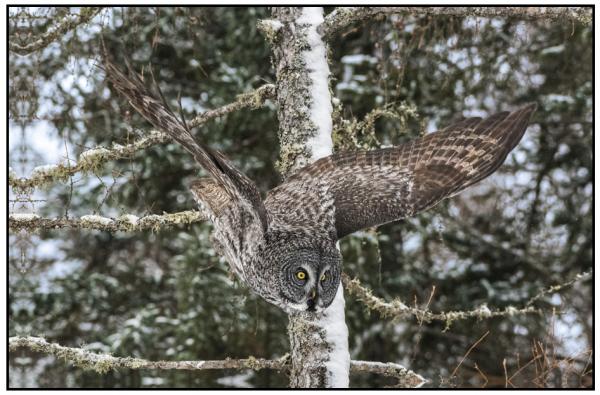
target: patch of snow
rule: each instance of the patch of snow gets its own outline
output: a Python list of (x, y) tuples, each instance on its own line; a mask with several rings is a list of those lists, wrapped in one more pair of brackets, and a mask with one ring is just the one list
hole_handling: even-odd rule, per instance
[(39, 218), (39, 215), (31, 213), (15, 213), (9, 215), (9, 218), (18, 221), (26, 221), (33, 220)]
[(540, 50), (540, 54), (544, 55), (549, 54), (554, 54), (563, 52), (565, 48), (565, 45), (563, 44), (545, 48), (541, 51)]
[(32, 171), (31, 176), (32, 177), (38, 174), (46, 174), (51, 172), (58, 168), (58, 165), (54, 164), (50, 164), (52, 165), (44, 165), (35, 167)]
[(97, 147), (99, 148), (95, 148), (87, 150), (81, 153), (79, 157), (80, 160), (91, 160), (92, 158), (101, 156), (109, 153), (111, 152), (107, 149), (102, 147)]
[(141, 381), (142, 385), (149, 385), (147, 386), (154, 385), (160, 385), (164, 384), (164, 378), (158, 377), (142, 377)]
[(365, 92), (365, 89), (361, 87), (361, 85), (356, 81), (349, 81), (347, 82), (341, 82), (336, 85), (336, 90), (343, 91), (352, 91), (358, 94), (361, 94)]
[(377, 63), (377, 59), (374, 57), (369, 55), (361, 54), (356, 54), (352, 55), (348, 55), (344, 56), (341, 58), (341, 62), (345, 64), (356, 65), (364, 63), (375, 64)]
[(133, 225), (136, 225), (139, 219), (140, 218), (136, 216), (131, 214), (126, 214), (121, 216), (117, 219), (120, 221), (127, 222)]
[(108, 225), (112, 224), (113, 220), (112, 219), (96, 215), (86, 215), (81, 217), (81, 220), (85, 222), (98, 223), (104, 225)]
[(323, 313), (321, 320), (320, 325), (325, 331), (325, 337), (327, 342), (332, 348), (329, 354), (329, 360), (325, 364), (327, 368), (329, 376), (328, 385), (334, 388), (347, 388), (349, 385), (349, 379), (350, 357), (348, 346), (348, 329), (345, 322), (345, 302), (343, 294), (343, 286), (340, 284), (333, 302)]
[(266, 26), (270, 26), (269, 27), (273, 32), (277, 32), (279, 30), (283, 27), (283, 23), (278, 20), (270, 19), (263, 19), (265, 20), (261, 20), (261, 23)]
[(481, 305), (477, 310), (477, 311), (481, 316), (486, 317), (490, 317), (492, 314), (491, 309), (490, 311), (489, 307), (485, 304)]
[(236, 375), (223, 377), (216, 380), (218, 384), (230, 387), (237, 388), (253, 388), (253, 385), (248, 382), (254, 375), (254, 371), (246, 371), (248, 372), (241, 373)]
[(307, 40), (310, 47), (310, 50), (304, 52), (303, 57), (308, 70), (312, 83), (309, 89), (311, 93), (310, 116), (311, 120), (317, 128), (317, 133), (307, 141), (307, 146), (310, 150), (312, 154), (311, 159), (316, 160), (320, 158), (328, 156), (332, 153), (333, 143), (331, 135), (332, 131), (332, 110), (331, 98), (328, 83), (330, 72), (327, 62), (325, 45), (317, 29), (323, 22), (323, 7), (304, 7), (301, 15), (297, 20), (297, 24), (308, 24)]
[(78, 324), (78, 328), (82, 331), (89, 331), (93, 329), (93, 323), (89, 322), (81, 322)]
[(546, 80), (546, 79), (545, 75), (539, 74), (535, 74), (530, 77), (530, 80), (531, 82), (534, 86), (536, 88), (542, 85)]
[(555, 94), (550, 94), (545, 96), (545, 100), (552, 102), (556, 102), (572, 104), (574, 103), (574, 99), (570, 96)]

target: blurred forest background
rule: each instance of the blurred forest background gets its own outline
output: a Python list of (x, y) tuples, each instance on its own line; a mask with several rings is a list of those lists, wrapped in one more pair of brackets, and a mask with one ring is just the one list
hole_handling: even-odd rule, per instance
[[(339, 99), (333, 130), (337, 151), (397, 144), (466, 116), (486, 115), (533, 101), (540, 105), (524, 138), (497, 173), (474, 188), (421, 215), (346, 238), (341, 242), (345, 272), (387, 300), (397, 299), (433, 311), (521, 308), (544, 288), (565, 282), (593, 268), (593, 33), (592, 26), (560, 20), (553, 21), (494, 18), (395, 15), (383, 17), (346, 29), (329, 40), (333, 95)], [(209, 242), (210, 224), (199, 223), (164, 230), (129, 233), (63, 229), (10, 232), (9, 246), (9, 336), (40, 336), (63, 345), (104, 353), (155, 360), (188, 360), (256, 357), (277, 359), (289, 351), (286, 314), (251, 294), (229, 276), (226, 263), (217, 257)], [(81, 152), (94, 147), (133, 142), (151, 127), (109, 88), (99, 67), (100, 37), (117, 60), (126, 51), (139, 71), (152, 64), (167, 99), (180, 97), (187, 119), (235, 100), (236, 95), (275, 81), (269, 45), (257, 28), (257, 20), (270, 18), (269, 8), (113, 8), (103, 9), (89, 21), (42, 49), (25, 55), (9, 54), (9, 164), (15, 177), (28, 177), (36, 166), (75, 160)], [(544, 313), (459, 321), (423, 323), (412, 317), (394, 321), (369, 310), (350, 295), (345, 296), (351, 359), (400, 363), (431, 380), (429, 387), (503, 387), (508, 384), (520, 387), (593, 386), (593, 284), (588, 279), (533, 301)], [(127, 159), (110, 161), (91, 172), (38, 188), (10, 192), (9, 212), (52, 217), (79, 217), (93, 213), (112, 218), (127, 213), (139, 216), (185, 211), (196, 207), (184, 184), (201, 172), (191, 157), (175, 143), (155, 145)], [(101, 375), (39, 353), (19, 349), (9, 354), (10, 387), (286, 387), (286, 375), (275, 371), (159, 371), (117, 370)], [(199, 139), (224, 152), (265, 191), (279, 184), (276, 103), (269, 101), (260, 110), (245, 109), (211, 121), (195, 131)], [(81, 8), (9, 8), (9, 41), (27, 41)], [(386, 377), (352, 374), (351, 387), (389, 386)], [(462, 362), (466, 352), (489, 331)]]

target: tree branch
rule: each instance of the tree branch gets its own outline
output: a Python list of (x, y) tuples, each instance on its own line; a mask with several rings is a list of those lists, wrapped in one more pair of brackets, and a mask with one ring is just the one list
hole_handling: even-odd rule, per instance
[(63, 182), (67, 180), (76, 173), (81, 172), (85, 173), (99, 169), (101, 165), (111, 160), (122, 159), (132, 157), (136, 152), (147, 148), (157, 144), (169, 141), (168, 135), (152, 129), (145, 138), (144, 137), (130, 144), (124, 145), (114, 144), (111, 148), (99, 147), (87, 150), (81, 153), (79, 157), (79, 161), (74, 165), (62, 163), (54, 165), (47, 165), (34, 168), (31, 174), (28, 178), (17, 178), (14, 173), (9, 172), (9, 185), (13, 188), (19, 190), (26, 190), (38, 187), (58, 181)]
[(189, 127), (196, 127), (203, 124), (207, 121), (211, 119), (223, 116), (230, 113), (244, 108), (257, 109), (261, 107), (267, 99), (273, 99), (276, 95), (275, 84), (266, 84), (253, 91), (238, 95), (235, 101), (219, 108), (207, 111), (197, 116), (189, 122)]
[[(35, 168), (28, 178), (17, 178), (13, 172), (9, 172), (9, 185), (13, 188), (19, 190), (26, 190), (59, 181), (64, 182), (78, 172), (84, 172), (95, 171), (103, 164), (109, 161), (132, 157), (136, 152), (170, 140), (166, 134), (156, 130), (152, 130), (144, 137), (130, 144), (125, 145), (115, 144), (111, 148), (99, 147), (82, 152), (76, 165), (65, 164), (48, 165)], [(212, 110), (207, 111), (197, 116), (189, 122), (189, 127), (197, 127), (212, 119), (220, 117), (244, 108), (256, 109), (262, 106), (266, 100), (275, 97), (275, 86), (271, 84), (266, 84), (253, 91), (239, 95), (234, 102)]]
[(529, 300), (526, 304), (526, 306), (530, 306), (543, 297), (547, 295), (556, 293), (561, 291), (569, 287), (578, 282), (582, 282), (592, 278), (593, 270), (590, 269), (589, 271), (577, 274), (575, 277), (568, 281), (557, 285), (551, 286), (541, 291)]
[[(99, 354), (79, 348), (66, 347), (55, 343), (48, 343), (45, 339), (38, 337), (9, 337), (9, 351), (13, 352), (20, 348), (26, 348), (36, 352), (40, 352), (64, 359), (83, 369), (95, 371), (102, 374), (117, 368), (138, 369), (183, 370), (245, 369), (251, 369), (255, 370), (268, 369), (288, 372), (291, 367), (288, 354), (278, 359), (274, 360), (250, 357), (245, 359), (235, 359), (196, 361), (150, 361), (138, 358), (124, 357), (116, 357), (106, 354)], [(372, 373), (394, 378), (398, 380), (397, 386), (406, 387), (417, 387), (422, 385), (427, 381), (419, 375), (398, 364), (366, 361), (352, 361), (350, 369), (351, 373)]]
[(92, 370), (102, 374), (117, 368), (140, 369), (181, 370), (239, 369), (269, 369), (282, 370), (287, 369), (287, 355), (277, 360), (256, 359), (252, 357), (245, 359), (232, 360), (234, 359), (198, 361), (150, 361), (138, 358), (124, 357), (116, 357), (106, 354), (99, 354), (79, 348), (65, 347), (55, 343), (48, 343), (45, 339), (38, 337), (10, 337), (9, 342), (9, 350), (14, 351), (19, 348), (28, 348), (33, 351), (40, 352), (58, 357), (71, 362), (76, 366), (88, 370)]
[(353, 360), (350, 364), (350, 373), (359, 373), (357, 372), (373, 373), (389, 377), (395, 377), (398, 381), (395, 387), (406, 388), (417, 388), (427, 383), (428, 381), (420, 375), (412, 371), (407, 369), (401, 365), (393, 363), (386, 363), (370, 361), (359, 361)]
[(591, 278), (591, 271), (579, 274), (573, 279), (560, 285), (553, 286), (543, 290), (535, 296), (529, 300), (523, 308), (517, 308), (512, 306), (502, 309), (491, 309), (485, 304), (473, 310), (467, 311), (454, 311), (434, 313), (430, 311), (408, 306), (398, 299), (391, 301), (386, 301), (373, 295), (371, 290), (361, 285), (359, 279), (350, 279), (349, 275), (343, 274), (342, 279), (344, 286), (350, 295), (352, 295), (358, 300), (362, 302), (368, 309), (376, 311), (384, 317), (395, 319), (403, 318), (409, 316), (415, 316), (419, 322), (446, 321), (446, 331), (454, 321), (473, 318), (482, 319), (511, 316), (526, 314), (541, 314), (541, 310), (534, 308), (532, 305), (535, 301), (548, 294), (557, 292), (577, 282)]
[(113, 232), (133, 232), (147, 230), (157, 231), (164, 228), (182, 224), (189, 224), (204, 221), (208, 218), (198, 211), (190, 210), (170, 214), (166, 213), (162, 215), (150, 215), (139, 218), (130, 214), (123, 215), (115, 219), (94, 215), (87, 215), (80, 218), (41, 218), (34, 214), (9, 214), (9, 230), (13, 231), (41, 229), (45, 230), (66, 228), (77, 229), (92, 229)]
[(46, 47), (58, 39), (71, 30), (75, 29), (80, 25), (88, 22), (101, 11), (105, 7), (83, 7), (78, 15), (75, 16), (71, 14), (67, 15), (59, 22), (55, 25), (51, 27), (35, 41), (22, 45), (14, 42), (13, 39), (18, 38), (13, 35), (9, 39), (9, 50), (19, 55), (26, 55)]
[(592, 7), (487, 7), (483, 7), (338, 7), (326, 17), (322, 29), (322, 34), (328, 38), (355, 23), (365, 21), (381, 15), (394, 14), (408, 14), (422, 16), (427, 15), (465, 17), (482, 17), (491, 18), (495, 17), (516, 18), (527, 20), (538, 20), (542, 19), (553, 20), (564, 20), (581, 23), (587, 26), (592, 24)]

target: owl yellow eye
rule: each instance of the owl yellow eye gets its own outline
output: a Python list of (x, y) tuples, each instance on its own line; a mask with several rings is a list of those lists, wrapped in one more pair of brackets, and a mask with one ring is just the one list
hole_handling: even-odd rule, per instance
[(323, 273), (320, 278), (320, 281), (325, 281), (327, 277), (325, 273)]
[(306, 276), (306, 272), (302, 271), (298, 271), (297, 273), (296, 271), (296, 275), (297, 279), (301, 280), (305, 280), (307, 275)]

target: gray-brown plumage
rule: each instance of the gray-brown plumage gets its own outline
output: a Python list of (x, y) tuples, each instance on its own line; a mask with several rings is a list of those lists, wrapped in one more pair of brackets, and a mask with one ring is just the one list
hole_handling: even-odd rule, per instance
[(193, 181), (189, 187), (201, 208), (209, 217), (214, 225), (213, 239), (237, 275), (255, 292), (268, 301), (286, 310), (313, 310), (327, 307), (333, 300), (340, 282), (341, 270), (341, 257), (336, 247), (337, 240), (355, 231), (412, 216), (463, 190), (493, 173), (523, 136), (536, 105), (528, 104), (513, 112), (500, 112), (485, 119), (468, 118), (444, 129), (395, 147), (370, 151), (342, 152), (319, 160), (299, 170), (279, 186), (268, 192), (264, 202), (253, 182), (235, 168), (225, 156), (196, 141), (184, 121), (171, 111), (159, 92), (152, 93), (137, 75), (127, 76), (106, 59), (104, 69), (117, 90), (126, 97), (134, 108), (158, 129), (167, 133), (193, 155), (196, 160), (212, 177)]

